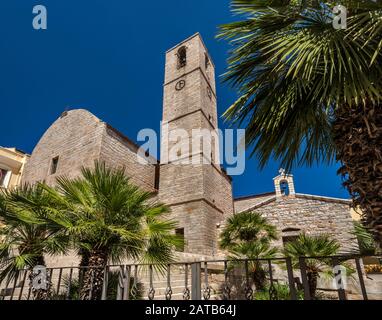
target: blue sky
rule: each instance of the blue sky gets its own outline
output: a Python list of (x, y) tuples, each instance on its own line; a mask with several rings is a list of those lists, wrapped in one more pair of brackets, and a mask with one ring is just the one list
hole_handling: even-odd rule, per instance
[[(225, 42), (215, 40), (218, 25), (233, 20), (229, 7), (229, 0), (167, 0), (163, 1), (89, 0), (10, 0), (2, 2), (2, 15), (0, 19), (0, 100), (2, 125), (1, 146), (14, 147), (30, 152), (49, 125), (66, 109), (85, 108), (135, 140), (139, 129), (152, 128), (159, 132), (162, 109), (162, 88), (164, 73), (164, 54), (167, 49), (196, 32), (201, 33), (215, 63), (218, 77), (225, 71), (228, 46)], [(348, 198), (348, 193), (341, 187), (341, 180), (336, 174), (339, 165), (327, 166), (293, 168), (296, 192)], [(272, 162), (260, 172), (255, 158), (247, 160), (245, 173), (241, 176), (234, 177), (234, 195), (238, 196), (273, 191), (272, 178), (278, 173), (279, 163)], [(32, 28), (32, 7), (37, 4), (46, 5), (48, 12), (48, 30), (38, 32)], [(235, 99), (235, 92), (218, 81), (217, 87), (219, 116)], [(221, 120), (220, 127), (225, 128)]]

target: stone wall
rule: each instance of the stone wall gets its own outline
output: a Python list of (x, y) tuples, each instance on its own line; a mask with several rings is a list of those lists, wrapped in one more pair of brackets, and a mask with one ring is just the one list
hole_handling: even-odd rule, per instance
[(218, 246), (217, 242), (218, 236), (218, 230), (217, 232), (218, 224), (223, 220), (223, 214), (209, 203), (202, 200), (198, 200), (171, 206), (171, 217), (178, 222), (178, 228), (184, 228), (185, 242), (185, 252), (209, 256), (213, 256), (217, 254), (218, 250)]
[(232, 185), (230, 178), (220, 171), (214, 166), (208, 165), (210, 166), (204, 166), (204, 195), (207, 200), (211, 202), (220, 209), (223, 213), (225, 218), (229, 216), (234, 212), (233, 207)]
[(269, 193), (253, 196), (238, 198), (234, 200), (234, 205), (236, 214), (237, 213), (242, 212), (250, 209), (259, 204), (269, 200), (275, 198), (275, 194), (276, 193), (273, 192)]
[[(156, 166), (151, 164), (145, 164), (139, 162), (137, 154), (138, 148), (132, 142), (109, 126), (106, 126), (103, 134), (100, 155), (100, 160), (104, 161), (108, 166), (116, 168), (124, 168), (127, 176), (131, 177), (131, 182), (144, 189), (150, 191), (155, 191), (155, 183), (156, 175), (155, 177)], [(156, 159), (152, 159), (153, 164)]]
[(266, 205), (260, 206), (254, 210), (267, 218), (269, 222), (277, 227), (280, 236), (280, 240), (275, 245), (282, 247), (282, 236), (289, 236), (288, 231), (284, 232), (282, 230), (293, 229), (300, 229), (300, 232), (304, 232), (311, 235), (328, 234), (334, 239), (338, 240), (341, 245), (341, 253), (359, 252), (358, 245), (355, 236), (351, 234), (353, 228), (353, 224), (350, 213), (350, 204), (346, 201), (341, 202), (322, 199), (322, 200), (297, 195), (296, 197), (292, 196), (285, 196)]
[[(131, 177), (133, 183), (149, 191), (154, 191), (155, 181), (155, 165), (149, 164), (145, 165), (138, 163), (136, 152), (138, 148), (134, 143), (86, 110), (73, 110), (64, 113), (60, 118), (55, 121), (45, 133), (35, 148), (30, 159), (27, 164), (21, 181), (32, 184), (39, 181), (44, 181), (53, 186), (57, 177), (64, 175), (70, 178), (78, 177), (81, 173), (81, 167), (93, 167), (95, 161), (105, 161), (108, 166), (115, 168), (120, 168), (125, 167), (127, 175)], [(58, 157), (57, 171), (51, 175), (52, 158)]]
[[(85, 110), (74, 110), (65, 113), (52, 124), (42, 137), (36, 146), (27, 164), (22, 177), (22, 181), (28, 183), (32, 184), (39, 181), (44, 181), (50, 184), (55, 184), (56, 177), (62, 175), (72, 178), (79, 175), (82, 166), (92, 166), (95, 159), (99, 159), (102, 138), (104, 131), (104, 123), (89, 112)], [(52, 158), (59, 157), (56, 174), (51, 174)]]

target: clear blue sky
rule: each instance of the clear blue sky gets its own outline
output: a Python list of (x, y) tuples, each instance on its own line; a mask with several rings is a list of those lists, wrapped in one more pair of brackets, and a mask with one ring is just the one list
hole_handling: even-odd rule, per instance
[[(216, 65), (218, 76), (225, 71), (228, 46), (225, 42), (215, 40), (218, 25), (233, 20), (229, 7), (229, 0), (167, 0), (163, 1), (89, 0), (13, 0), (2, 2), (0, 24), (0, 99), (2, 126), (0, 146), (14, 146), (30, 153), (48, 126), (67, 108), (85, 108), (135, 140), (138, 131), (143, 128), (152, 128), (158, 131), (162, 112), (162, 88), (164, 73), (164, 51), (196, 32), (201, 33)], [(294, 168), (296, 192), (348, 198), (348, 193), (341, 187), (341, 180), (336, 174), (338, 165), (309, 168)], [(272, 179), (278, 172), (279, 164), (273, 161), (262, 171), (258, 170), (256, 159), (247, 159), (245, 174), (234, 178), (234, 195), (238, 196), (273, 191)], [(32, 7), (38, 4), (46, 5), (48, 12), (48, 31), (35, 31), (32, 27)], [(218, 83), (218, 110), (219, 116), (235, 99), (235, 92), (225, 85)]]

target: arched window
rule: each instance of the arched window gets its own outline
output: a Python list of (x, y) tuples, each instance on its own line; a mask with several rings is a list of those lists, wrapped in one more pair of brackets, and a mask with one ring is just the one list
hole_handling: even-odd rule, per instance
[(180, 68), (184, 67), (187, 63), (187, 50), (184, 46), (180, 48), (177, 53), (178, 61), (178, 68)]
[(284, 180), (283, 179), (280, 183), (280, 190), (282, 195), (284, 196), (288, 196), (290, 193), (288, 181)]

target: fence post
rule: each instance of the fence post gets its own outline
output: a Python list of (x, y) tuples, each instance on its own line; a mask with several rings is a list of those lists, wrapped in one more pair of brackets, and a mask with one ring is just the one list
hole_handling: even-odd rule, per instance
[(286, 258), (286, 262), (288, 277), (288, 281), (290, 292), (290, 296), (291, 300), (297, 300), (297, 295), (296, 291), (294, 275), (293, 274), (293, 269), (291, 256)]
[(368, 298), (366, 289), (363, 276), (360, 260), (361, 260), (360, 258), (356, 258), (355, 260), (357, 271), (357, 272), (359, 279), (361, 289), (363, 297), (364, 300), (368, 300)]
[(107, 300), (107, 296), (108, 282), (108, 274), (109, 270), (107, 266), (104, 269), (104, 278), (103, 282), (102, 295), (101, 300)]
[(191, 266), (191, 294), (192, 300), (201, 300), (201, 264), (200, 262), (198, 263), (192, 263)]
[(300, 257), (299, 260), (300, 272), (301, 270), (301, 276), (304, 288), (304, 300), (311, 300), (310, 290), (307, 276), (306, 267), (305, 257)]
[(118, 279), (117, 290), (117, 295), (116, 300), (123, 300), (123, 292), (124, 286), (125, 266), (120, 266), (119, 271)]

